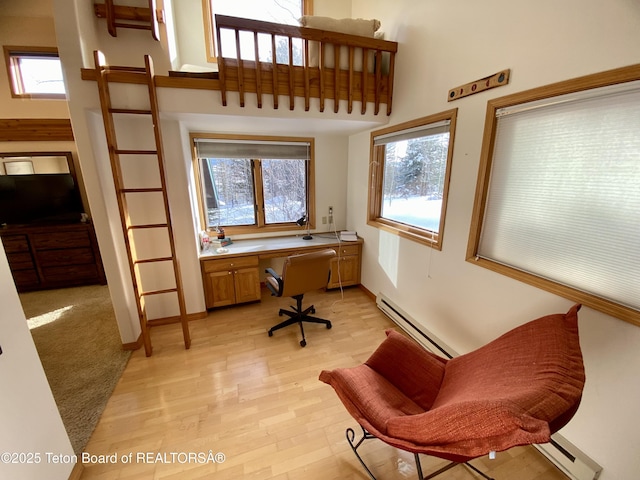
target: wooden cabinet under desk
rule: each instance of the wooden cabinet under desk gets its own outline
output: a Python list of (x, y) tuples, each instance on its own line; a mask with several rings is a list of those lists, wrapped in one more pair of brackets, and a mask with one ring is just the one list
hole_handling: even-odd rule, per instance
[(27, 291), (90, 284), (105, 284), (106, 280), (92, 225), (83, 223), (55, 225), (10, 227), (3, 228), (0, 233), (11, 271), (18, 291)]
[(260, 286), (258, 262), (258, 256), (254, 256), (224, 258), (207, 260), (201, 263), (207, 308), (213, 308), (260, 300)]
[(361, 250), (361, 244), (353, 245), (342, 245), (333, 249), (336, 251), (337, 257), (332, 260), (331, 267), (331, 274), (328, 286), (329, 289), (338, 288), (341, 286), (350, 286), (360, 284)]
[(314, 252), (329, 248), (333, 249), (337, 256), (332, 260), (330, 278), (327, 288), (332, 289), (360, 284), (362, 240), (355, 242), (340, 242), (335, 238), (320, 237), (316, 235), (312, 240), (306, 241), (298, 237), (285, 237), (239, 240), (228, 246), (228, 253), (218, 254), (214, 252), (203, 253), (200, 257), (206, 304), (207, 308), (213, 308), (260, 300), (260, 276), (259, 261), (274, 258), (281, 258), (297, 254)]

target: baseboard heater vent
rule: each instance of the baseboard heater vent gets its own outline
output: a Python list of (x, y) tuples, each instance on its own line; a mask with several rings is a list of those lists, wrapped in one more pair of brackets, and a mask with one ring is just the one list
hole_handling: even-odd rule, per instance
[[(557, 433), (552, 436), (551, 442), (534, 446), (565, 474), (572, 480), (597, 480), (603, 468), (563, 437)], [(428, 350), (438, 355), (448, 358), (452, 358), (458, 355), (455, 351), (417, 322), (386, 296), (380, 292), (376, 299), (377, 307), (409, 335)]]

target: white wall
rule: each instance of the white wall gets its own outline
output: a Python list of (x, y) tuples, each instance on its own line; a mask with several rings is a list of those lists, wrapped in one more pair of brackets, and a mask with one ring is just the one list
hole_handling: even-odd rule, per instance
[[(398, 41), (393, 110), (390, 125), (457, 107), (459, 111), (443, 248), (441, 252), (385, 233), (366, 225), (367, 179), (369, 155), (369, 132), (351, 136), (349, 148), (348, 225), (365, 238), (362, 283), (374, 293), (383, 292), (458, 352), (470, 351), (518, 324), (545, 314), (566, 311), (572, 302), (465, 262), (465, 256), (482, 140), (486, 100), (562, 80), (640, 62), (640, 4), (632, 0), (578, 0), (527, 2), (492, 0), (480, 4), (455, 0), (411, 1), (353, 0), (353, 17), (379, 18), (388, 38)], [(584, 307), (580, 313), (580, 331), (587, 377), (582, 406), (562, 434), (604, 467), (602, 480), (636, 479), (640, 470), (640, 434), (635, 420), (640, 399), (640, 384), (637, 380), (640, 369), (640, 328)], [(447, 103), (448, 90), (506, 68), (511, 68), (510, 85)]]
[[(0, 464), (0, 478), (13, 479), (38, 480), (45, 478), (56, 480), (67, 479), (76, 461), (70, 461), (74, 453), (40, 362), (12, 279), (4, 249), (0, 242), (0, 304), (2, 308), (0, 316), (0, 346), (2, 350), (0, 357), (0, 374), (2, 395), (0, 395), (0, 424), (2, 428), (0, 435), (0, 451), (4, 455)], [(36, 464), (36, 457), (31, 458), (32, 464), (18, 458), (15, 464), (5, 461), (5, 452), (26, 453), (32, 452), (40, 454), (40, 462)], [(68, 455), (67, 463), (53, 464), (53, 457), (45, 454)]]

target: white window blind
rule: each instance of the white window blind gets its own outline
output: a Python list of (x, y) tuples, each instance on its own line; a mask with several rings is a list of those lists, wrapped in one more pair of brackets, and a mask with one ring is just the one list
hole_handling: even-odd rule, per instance
[(309, 159), (310, 153), (310, 144), (307, 142), (285, 142), (269, 141), (196, 138), (195, 141), (198, 158), (224, 158), (247, 159)]
[(587, 93), (555, 98), (547, 104), (522, 105), (497, 112), (497, 127), (489, 188), (478, 252), (479, 256), (640, 311), (640, 86), (635, 82), (626, 85), (592, 90)]
[(374, 146), (383, 145), (390, 143), (399, 142), (403, 140), (407, 140), (441, 134), (442, 133), (449, 133), (451, 120), (445, 120), (433, 123), (427, 125), (423, 125), (408, 129), (375, 136), (373, 140), (374, 142)]

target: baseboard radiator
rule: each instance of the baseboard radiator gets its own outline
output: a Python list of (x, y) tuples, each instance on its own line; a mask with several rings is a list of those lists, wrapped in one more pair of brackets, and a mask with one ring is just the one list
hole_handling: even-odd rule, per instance
[[(600, 466), (562, 436), (556, 433), (552, 437), (551, 442), (534, 446), (572, 480), (597, 480), (602, 470)], [(428, 350), (438, 355), (448, 358), (453, 358), (459, 354), (417, 322), (381, 292), (376, 299), (377, 307), (409, 335)]]

